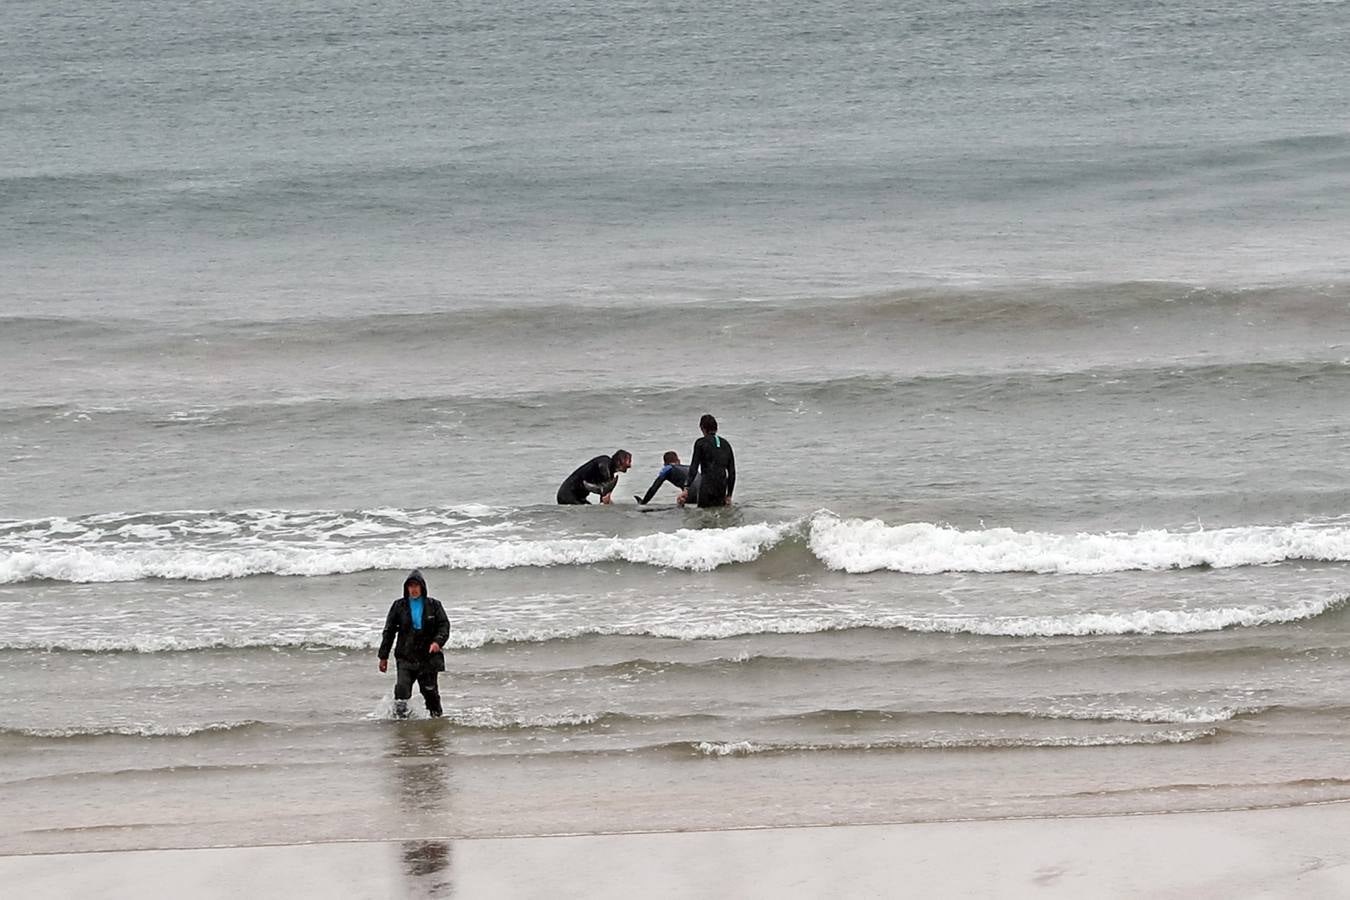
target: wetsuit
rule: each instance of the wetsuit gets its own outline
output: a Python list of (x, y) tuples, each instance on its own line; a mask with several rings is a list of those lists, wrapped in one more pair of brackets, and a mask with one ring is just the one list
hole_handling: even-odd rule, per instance
[(614, 473), (612, 458), (606, 454), (593, 458), (576, 469), (562, 484), (558, 490), (556, 499), (558, 504), (567, 505), (589, 504), (588, 495), (593, 492), (604, 496), (612, 492), (617, 483), (618, 476)]
[[(405, 581), (404, 596), (394, 601), (388, 613), (378, 654), (379, 660), (387, 660), (392, 647), (396, 662), (395, 709), (400, 717), (405, 716), (414, 681), (418, 684), (429, 714), (434, 717), (443, 714), (437, 682), (439, 672), (445, 669), (444, 651), (430, 652), (432, 642), (443, 648), (449, 636), (448, 618), (441, 603), (434, 598), (427, 596), (425, 580), (419, 571), (413, 570)], [(407, 588), (412, 582), (421, 585), (421, 597), (409, 598)]]
[(695, 442), (690, 460), (688, 477), (698, 490), (690, 490), (689, 500), (701, 507), (725, 505), (727, 499), (733, 494), (736, 477), (734, 454), (730, 442), (715, 433), (700, 438)]
[(634, 495), (638, 503), (644, 505), (650, 502), (663, 483), (668, 482), (682, 490), (686, 489), (689, 485), (688, 475), (689, 467), (681, 464), (667, 464), (662, 467), (654, 481), (644, 496)]

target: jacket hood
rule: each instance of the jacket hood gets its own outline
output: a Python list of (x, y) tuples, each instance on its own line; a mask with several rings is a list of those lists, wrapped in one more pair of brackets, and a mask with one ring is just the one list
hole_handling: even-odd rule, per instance
[(403, 596), (408, 597), (408, 585), (412, 583), (418, 584), (421, 589), (421, 596), (425, 598), (428, 594), (426, 582), (420, 570), (414, 568), (405, 579), (403, 587)]

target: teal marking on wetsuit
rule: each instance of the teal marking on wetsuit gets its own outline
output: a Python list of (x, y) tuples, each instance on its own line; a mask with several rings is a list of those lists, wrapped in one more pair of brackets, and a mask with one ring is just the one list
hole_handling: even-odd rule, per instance
[(409, 599), (410, 609), (413, 626), (415, 630), (422, 630), (424, 599), (419, 597)]

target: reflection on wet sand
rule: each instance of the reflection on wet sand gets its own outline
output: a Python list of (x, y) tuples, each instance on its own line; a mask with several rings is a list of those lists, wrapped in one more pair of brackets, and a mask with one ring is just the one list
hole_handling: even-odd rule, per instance
[(451, 777), (448, 733), (443, 720), (397, 722), (391, 729), (394, 736), (390, 757), (391, 770), (395, 775), (401, 813), (405, 816), (405, 827), (410, 833), (433, 837), (403, 841), (400, 852), (403, 874), (407, 882), (407, 897), (451, 897), (454, 892), (452, 840), (433, 836), (451, 833)]

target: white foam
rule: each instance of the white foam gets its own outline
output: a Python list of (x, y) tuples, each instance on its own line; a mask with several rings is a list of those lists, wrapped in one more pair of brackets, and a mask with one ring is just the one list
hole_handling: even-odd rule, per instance
[(1044, 711), (1027, 711), (1028, 716), (1094, 721), (1107, 720), (1135, 722), (1145, 724), (1171, 724), (1194, 725), (1215, 724), (1231, 720), (1236, 716), (1260, 712), (1264, 707), (1237, 707), (1225, 705), (1216, 707), (1181, 707), (1161, 706), (1148, 708), (1140, 707), (1112, 707), (1092, 708), (1056, 706)]
[(1074, 613), (1059, 615), (1007, 617), (972, 616), (893, 617), (888, 626), (929, 633), (962, 633), (1013, 637), (1145, 634), (1181, 634), (1220, 630), (1231, 627), (1249, 627), (1292, 622), (1312, 618), (1344, 604), (1344, 597), (1304, 598), (1284, 607), (1254, 606), (1205, 609), (1140, 610), (1114, 613)]
[(446, 712), (446, 716), (451, 722), (466, 727), (483, 729), (572, 727), (593, 724), (605, 716), (601, 713), (579, 713), (567, 711), (552, 715), (525, 716), (497, 711), (489, 707), (469, 707)]
[(993, 735), (947, 736), (906, 739), (902, 738), (836, 743), (725, 741), (702, 741), (689, 745), (698, 753), (710, 757), (744, 756), (764, 753), (887, 750), (1008, 749), (1091, 747), (1187, 743), (1210, 737), (1217, 733), (1216, 728), (1158, 731), (1133, 735), (1095, 735), (1028, 737)]
[(161, 633), (120, 637), (91, 635), (31, 636), (7, 637), (0, 641), (0, 649), (9, 650), (152, 653), (197, 651), (223, 649), (293, 649), (318, 647), (348, 650), (370, 650), (379, 647), (380, 635), (368, 626), (344, 635), (327, 628), (316, 628), (313, 632), (292, 634), (238, 634), (188, 637)]
[(757, 745), (747, 740), (732, 742), (713, 742), (703, 741), (694, 745), (694, 749), (705, 755), (718, 757), (729, 756), (749, 755), (758, 752), (762, 752), (761, 745)]
[(943, 572), (1085, 574), (1207, 566), (1218, 568), (1268, 564), (1287, 560), (1350, 561), (1350, 527), (1321, 525), (1248, 526), (1205, 531), (1144, 530), (1139, 532), (1065, 535), (1000, 528), (967, 531), (928, 523), (889, 525), (879, 520), (843, 519), (820, 513), (811, 522), (810, 545), (813, 553), (832, 569), (856, 574), (884, 570), (916, 574), (934, 574)]
[(149, 578), (185, 580), (232, 579), (264, 574), (310, 576), (411, 568), (488, 569), (590, 564), (619, 561), (705, 572), (726, 564), (752, 561), (781, 539), (794, 523), (761, 523), (724, 529), (689, 529), (624, 538), (612, 537), (523, 540), (449, 537), (422, 543), (396, 542), (373, 546), (297, 546), (280, 540), (270, 546), (242, 545), (216, 549), (118, 544), (89, 546), (59, 543), (43, 549), (0, 553), (0, 584), (45, 579), (79, 583), (133, 581)]
[(229, 723), (208, 723), (197, 725), (163, 726), (148, 724), (126, 724), (99, 726), (59, 728), (48, 729), (34, 728), (0, 729), (7, 733), (40, 738), (62, 738), (92, 736), (171, 737), (183, 737), (201, 733), (229, 731), (260, 724), (254, 720)]

